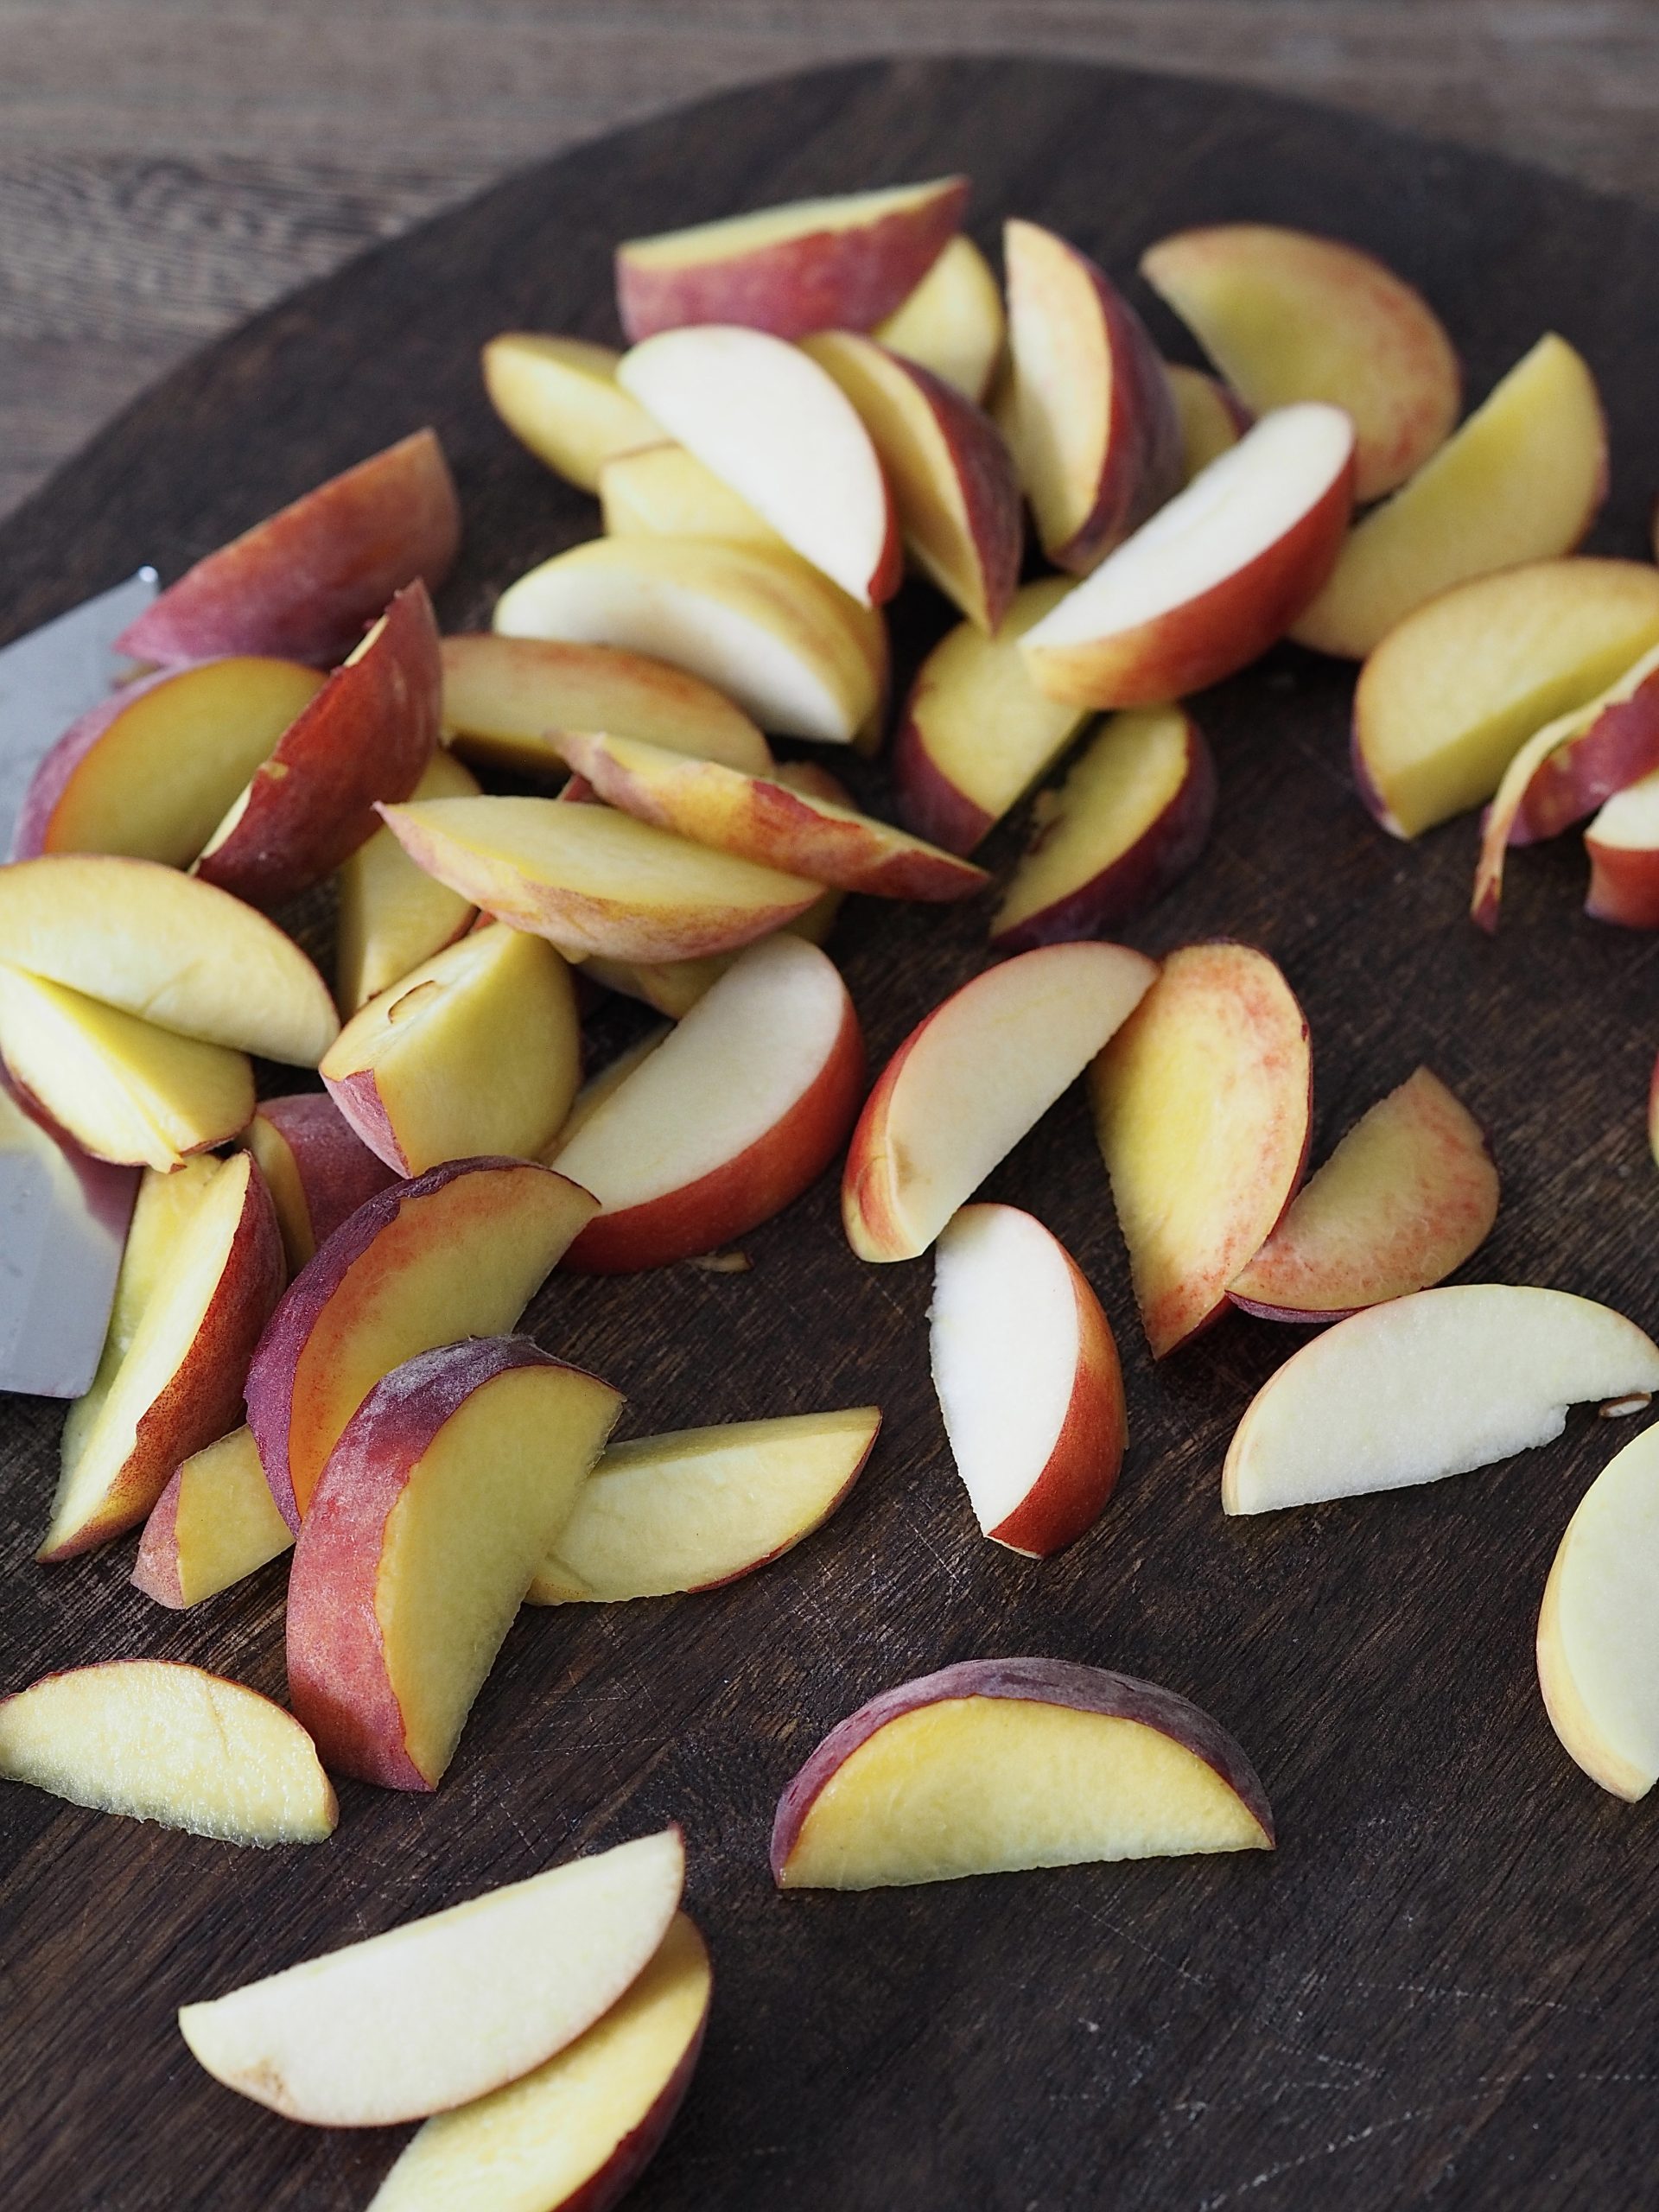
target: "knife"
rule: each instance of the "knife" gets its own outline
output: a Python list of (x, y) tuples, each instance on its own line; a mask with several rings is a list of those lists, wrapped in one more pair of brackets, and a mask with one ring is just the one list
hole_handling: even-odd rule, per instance
[[(0, 1083), (0, 1389), (61, 1397), (79, 1397), (93, 1380), (105, 1339), (139, 1172), (92, 1159), (10, 1086)], [(116, 638), (156, 594), (156, 572), (145, 567), (130, 578), (0, 650), (0, 851), (10, 851), (16, 819), (35, 768), (71, 722), (100, 702), (130, 666), (114, 650)]]

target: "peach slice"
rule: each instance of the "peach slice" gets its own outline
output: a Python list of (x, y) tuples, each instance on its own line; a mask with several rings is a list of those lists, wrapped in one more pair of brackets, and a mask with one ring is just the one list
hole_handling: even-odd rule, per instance
[(604, 528), (609, 537), (640, 535), (722, 541), (753, 545), (764, 550), (789, 552), (788, 541), (744, 499), (682, 445), (660, 443), (619, 455), (605, 463), (598, 486)]
[(569, 1248), (566, 1265), (596, 1273), (629, 1272), (711, 1251), (771, 1218), (804, 1191), (827, 1166), (846, 1136), (862, 1092), (865, 1068), (862, 1039), (850, 998), (833, 963), (816, 947), (782, 933), (750, 949), (696, 1003), (684, 1019), (551, 1156), (559, 1171), (596, 1195), (601, 1208)]
[(881, 1694), (831, 1730), (783, 1794), (773, 1826), (770, 1864), (778, 1887), (858, 1890), (1084, 1863), (1274, 1847), (1273, 1818), (1263, 1788), (1241, 1748), (1211, 1718), (1177, 1694), (1118, 1673), (1048, 1658), (962, 1662)]
[(969, 190), (966, 178), (951, 176), (921, 183), (788, 203), (621, 244), (615, 255), (618, 301), (623, 328), (633, 340), (687, 324), (736, 323), (789, 339), (831, 327), (867, 330), (903, 305), (957, 232)]
[(1659, 773), (1657, 770), (1613, 795), (1601, 808), (1585, 831), (1585, 844), (1592, 867), (1585, 912), (1598, 919), (1634, 928), (1659, 928)]
[(1421, 294), (1375, 257), (1345, 242), (1269, 225), (1237, 223), (1189, 230), (1160, 240), (1141, 257), (1141, 274), (1185, 324), (1250, 411), (1259, 413), (1298, 401), (1321, 400), (1344, 409), (1357, 428), (1356, 499), (1368, 503), (1403, 483), (1442, 445), (1457, 422), (1461, 394), (1459, 362), (1445, 328)]
[(0, 1701), (0, 1778), (28, 1783), (79, 1805), (155, 1822), (224, 1841), (257, 1846), (323, 1841), (337, 1824), (337, 1802), (310, 1738), (295, 1719), (262, 1694), (192, 1665), (126, 1658), (51, 1675)]
[(1183, 485), (1188, 484), (1212, 461), (1236, 443), (1251, 425), (1253, 416), (1234, 392), (1213, 376), (1185, 365), (1165, 362), (1165, 372), (1173, 397), (1181, 432)]
[(1285, 634), (1330, 575), (1341, 547), (1352, 504), (1352, 428), (1345, 415), (1320, 403), (1305, 403), (1268, 414), (1114, 552), (1026, 636), (1022, 647), (1032, 678), (1049, 696), (1084, 706), (1117, 707), (1159, 703), (1218, 682), (1255, 660)]
[(1488, 1235), (1497, 1217), (1500, 1187), (1485, 1137), (1471, 1114), (1429, 1069), (1421, 1066), (1399, 1087), (1370, 1109), (1293, 1201), (1284, 1218), (1230, 1287), (1231, 1302), (1262, 1318), (1300, 1323), (1325, 1322), (1435, 1284), (1470, 1256)]
[(694, 1924), (683, 1913), (675, 1918), (658, 1953), (619, 2002), (579, 2039), (524, 2078), (461, 2108), (429, 2120), (403, 2151), (372, 2201), (368, 2212), (448, 2212), (463, 2196), (478, 2212), (603, 2212), (630, 2188), (659, 2147), (686, 2094), (700, 2053), (713, 1983), (707, 1950)]
[(505, 427), (537, 458), (577, 487), (592, 493), (599, 488), (601, 472), (608, 459), (661, 440), (661, 430), (639, 405), (616, 385), (615, 370), (621, 355), (610, 347), (575, 338), (507, 331), (486, 343), (480, 353), (483, 379), (489, 400)]
[(1033, 683), (1020, 648), (1022, 638), (1069, 594), (1070, 580), (1054, 578), (1027, 584), (1018, 590), (1001, 626), (990, 638), (967, 621), (952, 631), (927, 655), (917, 674), (895, 741), (893, 767), (898, 811), (912, 830), (950, 851), (968, 855), (1066, 747), (1084, 721), (1085, 710), (1047, 698)]
[(1586, 536), (1606, 494), (1607, 429), (1593, 377), (1580, 354), (1554, 333), (1539, 340), (1452, 437), (1400, 491), (1356, 524), (1325, 585), (1294, 622), (1292, 636), (1308, 647), (1339, 657), (1362, 660), (1411, 611), (1452, 585), (1503, 569), (1568, 553)]
[(141, 1239), (126, 1315), (118, 1286), (112, 1334), (118, 1350), (65, 1424), (61, 1469), (48, 1528), (36, 1556), (55, 1563), (100, 1544), (145, 1520), (180, 1461), (235, 1427), (251, 1357), (282, 1291), (284, 1273), (280, 1235), (269, 1194), (251, 1156), (242, 1153), (217, 1166), (170, 1233), (139, 1229), (148, 1185), (142, 1188), (130, 1237)]
[(455, 1751), (465, 1721), (537, 1569), (558, 1536), (622, 1407), (620, 1394), (522, 1338), (474, 1338), (423, 1351), (380, 1380), (353, 1415), (320, 1474), (296, 1545), (287, 1599), (287, 1663), (290, 1702), (330, 1770), (396, 1789), (435, 1789)]
[(864, 607), (890, 597), (900, 580), (902, 563), (893, 504), (874, 444), (859, 414), (827, 372), (800, 349), (763, 331), (731, 324), (710, 323), (663, 331), (635, 346), (618, 366), (618, 381), (677, 441), (758, 512), (795, 551)]
[(1535, 1637), (1538, 1676), (1550, 1723), (1571, 1758), (1604, 1789), (1632, 1802), (1645, 1796), (1659, 1779), (1659, 1432), (1650, 1427), (1630, 1440), (1605, 1467), (1580, 1501), (1563, 1535), (1547, 1582)]
[(221, 655), (267, 654), (328, 667), (342, 659), (396, 593), (419, 578), (435, 593), (445, 581), (459, 546), (461, 515), (453, 480), (435, 433), (424, 428), (333, 478), (202, 559), (163, 592), (122, 634), (116, 649), (137, 659), (169, 664)]
[(1178, 491), (1182, 474), (1182, 437), (1175, 402), (1160, 358), (1139, 317), (1102, 269), (1053, 233), (1028, 222), (1009, 221), (1004, 227), (1011, 371), (996, 410), (1029, 499), (1044, 550), (1053, 565), (1084, 575)]
[(1386, 830), (1406, 838), (1491, 798), (1522, 743), (1544, 725), (1592, 701), (1659, 640), (1659, 569), (1637, 562), (1574, 557), (1526, 563), (1455, 585), (1408, 613), (1366, 658), (1354, 696), (1353, 759), (1362, 798)]
[(1090, 1069), (1090, 1085), (1096, 1135), (1130, 1262), (1137, 1303), (1154, 1358), (1173, 1351), (1227, 1311), (1227, 1290), (1281, 1220), (1303, 1173), (1311, 1128), (1312, 1072), (1306, 1021), (1281, 972), (1267, 955), (1243, 944), (1219, 943), (1184, 947), (1167, 957), (1151, 989)]
[(917, 1257), (933, 1243), (952, 1215), (1083, 1071), (1140, 1002), (1159, 971), (1140, 953), (1114, 944), (1072, 943), (1025, 953), (975, 976), (928, 1014), (896, 1050), (870, 1093), (849, 1145), (842, 1191), (842, 1219), (852, 1249), (868, 1262)]
[(497, 925), (473, 932), (411, 972), (353, 1015), (321, 1064), (320, 1071), (335, 1105), (365, 1145), (398, 1175), (416, 1176), (447, 1160), (488, 1154), (535, 1159), (556, 1135), (580, 1084), (581, 1033), (569, 970), (558, 952), (542, 938)]
[[(338, 875), (335, 982), (337, 1001), (348, 1016), (426, 960), (464, 936), (477, 919), (477, 908), (415, 865), (384, 823), (343, 862)], [(442, 747), (435, 751), (410, 797), (415, 801), (480, 796), (480, 785), (468, 770)]]
[(931, 1335), (932, 1376), (953, 1457), (983, 1535), (1028, 1557), (1047, 1557), (1077, 1539), (1100, 1516), (1114, 1491), (1127, 1443), (1127, 1414), (1116, 1340), (1094, 1292), (1058, 1238), (1031, 1216), (1008, 1205), (977, 1204), (959, 1210), (938, 1239)]
[(1659, 1349), (1635, 1324), (1605, 1306), (1554, 1289), (1486, 1283), (1428, 1288), (1357, 1313), (1304, 1344), (1258, 1391), (1234, 1434), (1223, 1471), (1223, 1505), (1229, 1514), (1249, 1514), (1427, 1483), (1483, 1466), (1549, 1441), (1562, 1433), (1570, 1405), (1597, 1401), (1605, 1414), (1639, 1411), (1659, 1384)]
[(960, 234), (950, 239), (918, 284), (894, 311), (874, 327), (871, 335), (888, 348), (919, 364), (977, 405), (985, 402), (1002, 357), (1006, 336), (1006, 319), (1001, 292), (988, 262), (970, 238)]
[(169, 1609), (187, 1609), (245, 1578), (292, 1547), (294, 1536), (275, 1505), (251, 1431), (244, 1426), (188, 1457), (174, 1473), (145, 1522), (131, 1579), (138, 1589)]
[(571, 1516), (528, 1591), (531, 1604), (613, 1602), (717, 1588), (770, 1563), (823, 1524), (846, 1498), (874, 1447), (881, 1419), (879, 1408), (865, 1407), (834, 1413), (800, 1415), (669, 1433), (611, 1446), (583, 1486)]
[(879, 711), (887, 678), (886, 635), (881, 619), (836, 588), (806, 561), (753, 547), (694, 540), (632, 537), (593, 540), (552, 558), (518, 580), (498, 601), (493, 626), (504, 636), (614, 646), (671, 663), (722, 690), (766, 730), (828, 742), (851, 742)]
[(1216, 775), (1211, 751), (1193, 719), (1178, 706), (1131, 710), (1111, 719), (1081, 755), (1059, 791), (1038, 799), (1035, 836), (1011, 878), (992, 925), (991, 944), (997, 950), (1015, 951), (1065, 938), (1090, 936), (1128, 919), (1157, 899), (1194, 864), (1209, 835), (1216, 802)]
[(395, 1179), (393, 1170), (367, 1148), (326, 1093), (307, 1092), (264, 1100), (245, 1129), (243, 1140), (257, 1161), (275, 1205), (289, 1274), (297, 1274), (346, 1217)]
[(591, 2029), (637, 1980), (660, 1948), (677, 1909), (684, 1876), (680, 1831), (672, 1828), (518, 1881), (179, 2011), (179, 2028), (197, 2062), (224, 2085), (292, 2119), (339, 2126), (386, 2126), (454, 2108), (523, 2077)]
[(325, 682), (317, 671), (295, 662), (255, 657), (232, 657), (156, 672), (130, 683), (76, 721), (43, 759), (24, 796), (13, 838), (12, 858), (73, 851), (123, 854), (183, 868), (195, 859), (236, 796)]

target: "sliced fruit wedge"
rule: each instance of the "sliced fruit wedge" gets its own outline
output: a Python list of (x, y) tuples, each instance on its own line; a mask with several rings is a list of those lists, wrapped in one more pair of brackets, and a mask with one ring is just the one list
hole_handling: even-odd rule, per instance
[(325, 1093), (308, 1092), (264, 1100), (245, 1128), (243, 1141), (257, 1160), (274, 1201), (290, 1276), (308, 1264), (318, 1248), (356, 1208), (394, 1180), (393, 1171), (370, 1152)]
[(487, 397), (503, 423), (531, 453), (577, 487), (593, 493), (606, 461), (659, 440), (663, 433), (641, 406), (616, 384), (615, 370), (621, 355), (612, 348), (576, 338), (508, 331), (485, 344), (480, 358)]
[(610, 537), (645, 536), (723, 541), (789, 554), (789, 542), (752, 505), (684, 447), (664, 442), (613, 457), (601, 468), (599, 489), (605, 533)]
[(293, 1546), (294, 1537), (271, 1497), (251, 1430), (245, 1426), (188, 1457), (174, 1473), (144, 1525), (131, 1580), (145, 1594), (173, 1610), (191, 1607), (250, 1575)]
[(981, 250), (964, 235), (951, 238), (921, 281), (892, 315), (875, 326), (872, 334), (890, 349), (921, 364), (976, 404), (984, 404), (1001, 361), (1006, 336), (1006, 316), (996, 278)]
[(1175, 403), (1182, 438), (1183, 485), (1189, 484), (1211, 461), (1236, 444), (1250, 426), (1253, 417), (1238, 397), (1216, 378), (1187, 365), (1166, 361), (1165, 370)]
[[(346, 1016), (467, 932), (477, 918), (477, 908), (412, 863), (390, 830), (382, 825), (344, 861), (337, 877), (335, 995)], [(464, 766), (442, 747), (434, 755), (410, 797), (413, 801), (479, 796), (480, 786)]]
[(1655, 772), (1617, 793), (1604, 804), (1585, 831), (1585, 845), (1592, 864), (1591, 883), (1584, 910), (1595, 918), (1635, 928), (1659, 928), (1659, 772)]

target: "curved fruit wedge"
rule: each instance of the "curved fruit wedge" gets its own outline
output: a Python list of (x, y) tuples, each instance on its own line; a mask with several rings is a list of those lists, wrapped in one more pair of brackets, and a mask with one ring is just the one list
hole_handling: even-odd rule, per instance
[(171, 1609), (186, 1609), (235, 1584), (290, 1548), (295, 1539), (270, 1496), (251, 1433), (245, 1425), (190, 1456), (174, 1473), (144, 1525), (131, 1580), (145, 1594)]
[(330, 2126), (385, 2126), (450, 2109), (519, 2079), (586, 2032), (631, 1987), (660, 1948), (677, 1908), (684, 1872), (680, 1831), (671, 1829), (510, 1885), (179, 2011), (179, 2028), (198, 2063), (223, 2084), (290, 2118)]
[(292, 1716), (256, 1692), (190, 1665), (135, 1658), (104, 1662), (45, 1677), (23, 1692), (0, 1700), (0, 1778), (29, 1783), (76, 1804), (124, 1815), (226, 1841), (258, 1846), (324, 1840), (337, 1824), (337, 1802), (308, 1735)]
[(1428, 1289), (1357, 1313), (1302, 1346), (1257, 1392), (1232, 1439), (1223, 1474), (1223, 1506), (1229, 1514), (1248, 1514), (1421, 1484), (1478, 1468), (1556, 1438), (1573, 1403), (1599, 1401), (1606, 1411), (1636, 1411), (1659, 1386), (1659, 1350), (1636, 1325), (1603, 1305), (1552, 1289), (1478, 1283)]
[(926, 1017), (893, 1053), (868, 1097), (849, 1146), (842, 1191), (842, 1219), (852, 1249), (868, 1262), (915, 1258), (930, 1246), (954, 1213), (1076, 1079), (1142, 999), (1158, 972), (1151, 960), (1124, 947), (1102, 944), (1067, 944), (1023, 954), (973, 977)]
[(620, 353), (609, 347), (576, 338), (509, 331), (486, 343), (481, 353), (482, 378), (489, 400), (505, 425), (529, 450), (566, 480), (589, 493), (597, 491), (601, 471), (607, 459), (660, 441), (662, 430), (614, 379)]
[(1193, 333), (1217, 368), (1254, 413), (1308, 399), (1343, 407), (1357, 427), (1356, 499), (1367, 503), (1403, 483), (1443, 443), (1458, 420), (1461, 384), (1459, 360), (1442, 324), (1421, 294), (1372, 255), (1343, 241), (1265, 224), (1225, 224), (1186, 231), (1160, 240), (1141, 257), (1141, 274)]
[(1498, 1207), (1499, 1182), (1482, 1128), (1449, 1090), (1426, 1067), (1419, 1067), (1406, 1082), (1369, 1109), (1292, 1202), (1282, 1221), (1230, 1287), (1231, 1302), (1262, 1318), (1303, 1324), (1328, 1321), (1436, 1284), (1469, 1257), (1491, 1231)]
[(1268, 957), (1245, 945), (1224, 943), (1185, 947), (1167, 957), (1154, 986), (1090, 1070), (1090, 1086), (1097, 1138), (1129, 1258), (1141, 1318), (1155, 1358), (1173, 1351), (1226, 1311), (1228, 1287), (1278, 1224), (1301, 1178), (1311, 1131), (1312, 1077), (1306, 1021), (1284, 977)]
[(1598, 919), (1635, 928), (1659, 928), (1659, 772), (1655, 772), (1617, 793), (1604, 804), (1585, 831), (1585, 846), (1592, 866), (1585, 912)]
[(297, 1274), (345, 1219), (362, 1204), (395, 1180), (393, 1171), (366, 1147), (326, 1093), (308, 1092), (264, 1100), (247, 1125), (243, 1140), (258, 1164), (274, 1201), (289, 1274)]
[(1502, 569), (1567, 553), (1585, 537), (1606, 493), (1608, 434), (1592, 372), (1571, 346), (1553, 333), (1543, 337), (1408, 484), (1356, 524), (1325, 587), (1294, 623), (1291, 634), (1301, 644), (1338, 657), (1363, 659), (1404, 616), (1453, 584)]
[[(417, 966), (465, 935), (478, 917), (475, 906), (416, 866), (384, 823), (344, 861), (337, 875), (336, 999), (347, 1017)], [(410, 797), (414, 800), (480, 796), (480, 785), (461, 763), (441, 747), (433, 755)]]
[(537, 1569), (557, 1538), (622, 1407), (619, 1392), (520, 1338), (472, 1338), (423, 1352), (379, 1381), (353, 1416), (320, 1474), (296, 1547), (285, 1606), (289, 1700), (330, 1770), (396, 1789), (435, 1789), (455, 1750), (465, 1721)]
[(660, 442), (609, 460), (601, 471), (599, 490), (605, 531), (610, 537), (638, 535), (721, 540), (788, 553), (788, 542), (743, 498), (683, 446)]
[(1165, 371), (1174, 400), (1181, 432), (1183, 486), (1189, 484), (1205, 467), (1235, 445), (1250, 427), (1253, 416), (1239, 398), (1215, 377), (1185, 365), (1165, 362)]
[(948, 243), (925, 276), (893, 313), (875, 326), (872, 334), (883, 345), (925, 367), (977, 405), (984, 404), (1001, 359), (1006, 335), (1006, 321), (1001, 292), (988, 261), (972, 240), (959, 233)]
[(1536, 1656), (1540, 1684), (1551, 1723), (1569, 1755), (1602, 1788), (1632, 1802), (1646, 1795), (1659, 1779), (1659, 1431), (1649, 1427), (1619, 1451), (1592, 1483), (1567, 1525), (1546, 1586), (1537, 1630)]
[(612, 1602), (716, 1588), (771, 1562), (822, 1525), (846, 1498), (874, 1447), (882, 1415), (868, 1406), (838, 1413), (800, 1415), (659, 1434), (611, 1446), (582, 1489), (573, 1512), (527, 1593), (531, 1603)]
[(1020, 1658), (962, 1662), (887, 1691), (841, 1723), (819, 1745), (780, 1799), (772, 1837), (771, 1869), (779, 1888), (867, 1889), (1064, 1865), (1274, 1847), (1272, 1815), (1262, 1785), (1240, 1747), (1213, 1719), (1177, 1694), (1117, 1673), (1052, 1659)]
[(961, 1208), (938, 1241), (931, 1342), (932, 1376), (952, 1453), (982, 1533), (1018, 1553), (1041, 1558), (1060, 1550), (1091, 1526), (1111, 1497), (1127, 1443), (1127, 1417), (1116, 1340), (1094, 1292), (1058, 1239), (1032, 1216), (1006, 1205), (979, 1204)]
[(404, 2150), (368, 2207), (368, 2212), (448, 2212), (463, 2200), (477, 2212), (604, 2212), (630, 2188), (659, 2147), (688, 2090), (701, 2050), (713, 1982), (706, 1947), (690, 1918), (678, 1915), (659, 1949), (619, 2003), (578, 2040), (540, 2068), (484, 2099), (427, 2121)]

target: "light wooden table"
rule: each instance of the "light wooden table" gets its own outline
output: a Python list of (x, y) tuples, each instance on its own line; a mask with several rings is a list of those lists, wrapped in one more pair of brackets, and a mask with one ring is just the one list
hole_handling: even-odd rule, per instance
[(816, 60), (888, 51), (1014, 48), (1240, 79), (1357, 107), (1554, 165), (1586, 181), (1659, 201), (1659, 6), (1652, 0), (0, 0), (0, 512), (9, 508), (127, 398), (182, 354), (285, 290), (518, 164), (656, 107)]

